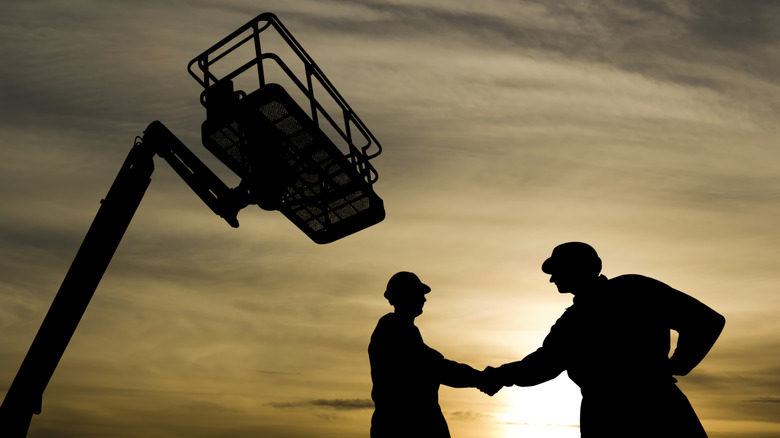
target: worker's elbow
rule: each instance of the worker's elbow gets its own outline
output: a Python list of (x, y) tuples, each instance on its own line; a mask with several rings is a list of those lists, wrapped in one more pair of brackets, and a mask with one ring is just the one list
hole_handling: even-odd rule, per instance
[(715, 311), (715, 316), (713, 320), (713, 325), (718, 329), (716, 330), (720, 333), (722, 331), (725, 326), (726, 320), (724, 316), (716, 312)]
[(724, 316), (711, 308), (707, 308), (705, 313), (702, 313), (699, 322), (699, 329), (713, 334), (718, 337), (725, 326), (726, 320)]

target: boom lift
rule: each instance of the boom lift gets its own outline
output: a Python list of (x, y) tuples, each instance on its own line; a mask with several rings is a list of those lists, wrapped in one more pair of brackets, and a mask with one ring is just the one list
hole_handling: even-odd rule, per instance
[[(252, 203), (266, 210), (278, 210), (315, 242), (321, 244), (332, 242), (380, 222), (386, 217), (383, 202), (372, 189), (379, 175), (369, 161), (381, 153), (381, 146), (314, 62), (274, 14), (264, 12), (192, 60), (187, 70), (203, 88), (199, 101), (207, 109), (207, 118), (202, 127), (203, 145), (242, 179), (237, 187), (230, 188), (159, 121), (152, 122), (135, 142), (99, 209), (0, 408), (0, 435), (11, 438), (26, 437), (33, 414), (41, 414), (43, 393), (151, 181), (154, 155), (163, 158), (215, 214), (225, 219), (233, 227), (238, 227), (237, 213)], [(268, 51), (266, 42), (275, 42), (290, 55), (284, 59), (279, 51)], [(287, 83), (291, 92), (275, 79)]]

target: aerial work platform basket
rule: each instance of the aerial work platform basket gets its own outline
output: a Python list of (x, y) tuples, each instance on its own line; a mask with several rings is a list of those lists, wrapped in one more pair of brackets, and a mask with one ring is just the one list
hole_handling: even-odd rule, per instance
[(373, 186), (379, 176), (369, 161), (382, 152), (379, 143), (315, 63), (273, 13), (263, 13), (192, 60), (187, 69), (204, 89), (200, 101), (207, 110), (207, 119), (202, 126), (203, 145), (242, 179), (242, 184), (249, 194), (252, 202), (267, 210), (279, 210), (315, 242), (328, 243), (382, 221), (385, 216), (383, 201), (374, 193)]

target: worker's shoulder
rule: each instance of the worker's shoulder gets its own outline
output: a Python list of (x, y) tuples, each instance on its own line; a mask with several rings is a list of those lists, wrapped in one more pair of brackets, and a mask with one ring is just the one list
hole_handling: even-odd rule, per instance
[(392, 312), (381, 317), (377, 323), (375, 330), (375, 332), (387, 332), (400, 333), (413, 332), (417, 330), (414, 324)]
[(625, 274), (609, 279), (608, 284), (610, 289), (616, 292), (621, 291), (621, 292), (628, 291), (651, 293), (655, 295), (660, 293), (666, 296), (666, 292), (670, 292), (675, 290), (665, 283), (656, 279), (642, 275), (636, 274)]
[(391, 312), (384, 315), (378, 320), (377, 324), (377, 328), (382, 327), (389, 327), (398, 324), (398, 319), (395, 314)]
[(397, 331), (395, 328), (396, 326), (395, 317), (393, 313), (388, 313), (380, 318), (371, 336), (371, 345), (385, 342), (385, 340), (393, 337), (393, 333)]
[(652, 284), (665, 285), (660, 281), (650, 277), (638, 274), (624, 274), (619, 276), (608, 279), (611, 285), (634, 284)]

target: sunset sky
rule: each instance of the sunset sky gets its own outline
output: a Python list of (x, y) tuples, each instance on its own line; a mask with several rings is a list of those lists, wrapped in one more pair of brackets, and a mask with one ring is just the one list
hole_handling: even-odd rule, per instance
[[(9, 387), (86, 232), (133, 142), (153, 120), (160, 120), (230, 184), (237, 180), (201, 146), (200, 127), (206, 112), (197, 99), (202, 88), (186, 73), (187, 62), (262, 11), (276, 13), (384, 146), (374, 163), (380, 175), (375, 189), (385, 202), (387, 219), (375, 226), (326, 246), (313, 243), (280, 214), (250, 207), (239, 213), (240, 227), (234, 230), (212, 213), (162, 160), (157, 159), (153, 181), (45, 394), (42, 414), (34, 417), (28, 437), (346, 438), (367, 437), (373, 406), (366, 346), (377, 319), (392, 309), (381, 296), (388, 278), (399, 270), (415, 271), (433, 290), (417, 323), (427, 344), (454, 360), (480, 368), (518, 360), (537, 348), (572, 296), (558, 294), (539, 267), (555, 245), (571, 240), (588, 241), (600, 252), (608, 278), (630, 272), (654, 277), (699, 299), (727, 317), (725, 332), (701, 366), (679, 381), (712, 438), (780, 437), (780, 227), (780, 25), (780, 3), (769, 0), (564, 0), (396, 0), (40, 1), (6, 2), (0, 9), (0, 302), (0, 395)], [(534, 388), (507, 388), (491, 398), (474, 389), (441, 388), (440, 401), (454, 438), (578, 438), (579, 390), (565, 375)]]

